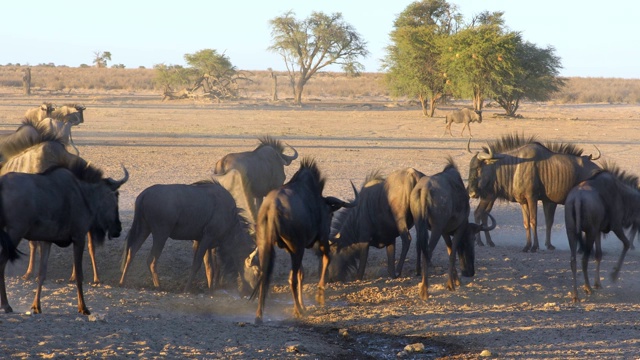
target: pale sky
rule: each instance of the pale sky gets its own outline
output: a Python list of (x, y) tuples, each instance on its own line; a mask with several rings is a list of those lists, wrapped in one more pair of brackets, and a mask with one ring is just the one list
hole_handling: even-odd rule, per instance
[[(43, 1), (23, 0), (19, 1), (5, 1), (0, 5), (3, 15), (0, 24), (0, 64), (16, 63), (34, 65), (46, 63), (76, 67), (82, 64), (91, 64), (96, 51), (109, 51), (113, 55), (109, 65), (124, 64), (127, 68), (150, 67), (159, 63), (185, 65), (184, 54), (210, 48), (226, 54), (238, 69), (246, 70), (285, 69), (282, 58), (267, 50), (271, 43), (269, 20), (293, 9), (298, 19), (306, 18), (313, 10), (326, 13), (341, 12), (345, 21), (351, 24), (368, 43), (369, 56), (361, 61), (367, 72), (380, 72), (380, 60), (384, 57), (394, 19), (413, 1), (397, 0), (326, 0), (322, 1), (286, 0), (217, 1), (213, 0), (171, 1), (143, 1), (129, 0), (89, 1), (69, 0)], [(520, 31), (524, 39), (542, 47), (553, 45), (562, 63), (561, 76), (640, 78), (640, 1), (623, 0), (595, 1), (540, 0), (534, 1), (504, 0), (452, 0), (466, 19), (482, 11), (504, 11), (506, 24), (511, 30)]]

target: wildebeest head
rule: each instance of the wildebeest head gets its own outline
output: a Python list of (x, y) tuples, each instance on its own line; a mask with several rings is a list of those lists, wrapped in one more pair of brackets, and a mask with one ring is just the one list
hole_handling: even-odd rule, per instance
[(260, 272), (259, 261), (257, 256), (257, 246), (245, 260), (244, 267), (239, 279), (238, 289), (241, 296), (249, 296), (258, 285), (260, 278)]
[(482, 111), (480, 110), (474, 110), (474, 111), (477, 116), (477, 122), (480, 123), (482, 122)]
[(103, 240), (106, 234), (110, 239), (119, 237), (122, 230), (122, 226), (120, 221), (118, 201), (119, 195), (118, 189), (129, 179), (129, 173), (123, 165), (124, 177), (118, 181), (110, 178), (104, 179), (95, 185), (96, 189), (95, 195), (98, 200), (98, 205), (95, 216), (94, 222), (91, 228), (92, 235), (97, 237), (97, 241)]
[(475, 274), (475, 238), (478, 233), (482, 231), (492, 231), (496, 226), (496, 222), (491, 214), (487, 213), (492, 223), (489, 227), (485, 227), (481, 224), (469, 223), (458, 246), (457, 250), (461, 272), (462, 275), (466, 277), (473, 277)]

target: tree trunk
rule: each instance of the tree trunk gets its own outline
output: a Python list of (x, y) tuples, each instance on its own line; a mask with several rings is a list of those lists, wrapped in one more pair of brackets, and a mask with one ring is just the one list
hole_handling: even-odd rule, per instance
[(31, 69), (32, 68), (28, 67), (23, 71), (23, 77), (22, 79), (23, 81), (24, 95), (31, 95)]
[(421, 104), (422, 112), (423, 116), (427, 116), (430, 117), (428, 111), (427, 106), (427, 100), (429, 99), (425, 98), (422, 94), (419, 94), (419, 100)]
[(272, 71), (270, 71), (271, 78), (273, 79), (272, 96), (272, 101), (274, 102), (278, 101), (277, 88), (277, 75)]
[(430, 100), (430, 108), (429, 117), (433, 117), (434, 115), (435, 110), (436, 106), (436, 103), (438, 99), (436, 96), (433, 96)]
[(304, 78), (300, 78), (296, 83), (294, 89), (294, 96), (295, 102), (297, 105), (301, 105), (301, 99), (304, 86), (306, 82)]

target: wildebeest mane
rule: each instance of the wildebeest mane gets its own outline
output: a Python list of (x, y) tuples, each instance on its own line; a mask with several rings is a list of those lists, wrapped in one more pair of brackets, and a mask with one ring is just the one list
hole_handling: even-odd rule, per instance
[(503, 135), (500, 139), (487, 142), (487, 146), (483, 146), (483, 151), (488, 152), (490, 148), (493, 153), (502, 153), (511, 150), (516, 149), (528, 144), (538, 142), (537, 137), (535, 136), (530, 136), (525, 138), (524, 134), (520, 135), (516, 133), (513, 134)]
[(299, 169), (290, 180), (289, 183), (294, 183), (300, 181), (309, 174), (310, 174), (313, 180), (317, 185), (320, 192), (324, 189), (324, 187), (326, 180), (322, 175), (316, 163), (314, 158), (309, 157), (305, 157), (301, 160)]
[(190, 185), (196, 185), (194, 186), (201, 185), (207, 185), (218, 184), (220, 183), (212, 179), (202, 179), (204, 180), (200, 180), (193, 183)]
[(603, 172), (608, 172), (610, 173), (621, 182), (636, 189), (640, 188), (640, 178), (633, 174), (629, 173), (625, 170), (622, 169), (614, 163), (610, 161), (602, 161), (602, 170), (597, 173), (596, 175)]
[(71, 162), (68, 166), (57, 165), (49, 168), (40, 174), (46, 175), (58, 169), (64, 168), (68, 170), (77, 178), (83, 181), (91, 183), (96, 183), (102, 180), (104, 174), (102, 170), (97, 167), (79, 160), (76, 160)]
[(558, 153), (577, 156), (582, 156), (584, 150), (572, 143), (559, 143), (548, 141), (543, 144), (539, 142), (537, 137), (535, 135), (527, 137), (525, 137), (523, 133), (522, 135), (515, 133), (513, 134), (503, 135), (500, 139), (488, 142), (488, 146), (483, 146), (483, 150), (487, 153), (490, 148), (493, 153), (502, 153), (507, 151), (516, 149), (528, 144), (537, 143), (553, 152)]
[(283, 153), (285, 148), (284, 144), (279, 140), (275, 139), (268, 135), (267, 135), (260, 138), (259, 139), (260, 143), (256, 149), (254, 150), (257, 150), (263, 147), (268, 146), (273, 148), (279, 152), (279, 153)]
[[(24, 118), (21, 125), (15, 132), (0, 138), (0, 150), (5, 160), (12, 157), (29, 148), (37, 144), (49, 141), (54, 141), (64, 144), (64, 140), (61, 135), (54, 132), (48, 127), (46, 122), (39, 122), (32, 119)], [(34, 130), (36, 134), (34, 137)]]

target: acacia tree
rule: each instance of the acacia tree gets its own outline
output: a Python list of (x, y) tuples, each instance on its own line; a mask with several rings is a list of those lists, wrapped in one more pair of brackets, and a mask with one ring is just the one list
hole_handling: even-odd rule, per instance
[(393, 95), (417, 97), (421, 103), (423, 115), (433, 117), (436, 101), (444, 94), (446, 79), (440, 65), (440, 60), (443, 43), (447, 38), (457, 31), (461, 22), (461, 16), (457, 11), (456, 6), (448, 4), (445, 0), (422, 0), (411, 4), (398, 16), (394, 23), (394, 30), (389, 34), (393, 45), (387, 46), (387, 54), (383, 62), (383, 67), (386, 71), (385, 80), (389, 89)]
[(93, 62), (97, 68), (103, 68), (107, 67), (107, 61), (111, 61), (111, 54), (108, 50), (104, 52), (96, 51), (94, 53), (94, 58)]
[(344, 21), (341, 13), (335, 13), (328, 15), (321, 12), (313, 12), (307, 19), (297, 20), (293, 11), (289, 11), (282, 15), (270, 20), (273, 43), (268, 49), (281, 55), (284, 60), (293, 90), (295, 104), (301, 104), (301, 97), (305, 84), (321, 69), (332, 64), (338, 64), (348, 73), (357, 74), (365, 67), (356, 60), (361, 56), (365, 58), (368, 54), (365, 42), (352, 26)]
[(482, 110), (484, 97), (493, 97), (494, 91), (515, 75), (518, 62), (516, 56), (516, 47), (521, 40), (520, 33), (503, 30), (504, 22), (502, 18), (503, 12), (497, 12), (491, 13), (485, 12), (473, 19), (469, 26), (450, 37), (440, 60), (448, 80), (447, 84), (454, 93), (464, 96), (469, 93), (472, 97), (475, 110)]
[(192, 54), (185, 54), (184, 57), (186, 62), (194, 69), (196, 76), (193, 87), (190, 91), (195, 91), (200, 88), (209, 96), (213, 97), (219, 100), (225, 98), (236, 98), (240, 89), (239, 81), (244, 80), (248, 80), (244, 72), (238, 70), (224, 53), (220, 54), (215, 49), (204, 49)]
[(525, 98), (532, 101), (545, 101), (549, 100), (552, 94), (558, 91), (564, 84), (564, 80), (558, 76), (561, 65), (560, 57), (554, 55), (555, 49), (551, 46), (544, 48), (540, 48), (529, 42), (519, 42), (516, 48), (517, 69), (514, 72), (514, 76), (506, 79), (501, 85), (494, 90), (494, 99), (505, 111), (507, 116), (515, 116), (521, 100)]

